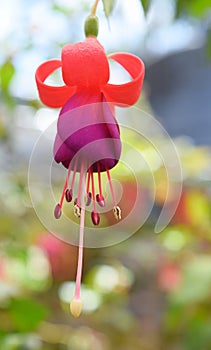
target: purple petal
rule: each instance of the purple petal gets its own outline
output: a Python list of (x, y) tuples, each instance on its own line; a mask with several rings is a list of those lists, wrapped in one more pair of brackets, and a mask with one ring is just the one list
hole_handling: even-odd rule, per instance
[[(121, 143), (118, 125), (110, 108), (103, 96), (96, 93), (93, 95), (87, 92), (76, 93), (67, 103), (63, 108), (60, 114), (58, 122), (58, 129), (59, 139), (55, 141), (58, 151), (54, 152), (56, 162), (72, 159), (73, 155), (77, 154), (82, 160), (86, 159), (91, 165), (99, 161), (101, 171), (112, 168), (118, 161), (121, 153)], [(95, 102), (101, 99), (101, 102)], [(94, 166), (94, 170), (96, 171), (96, 166)], [(62, 147), (64, 143), (66, 147)]]

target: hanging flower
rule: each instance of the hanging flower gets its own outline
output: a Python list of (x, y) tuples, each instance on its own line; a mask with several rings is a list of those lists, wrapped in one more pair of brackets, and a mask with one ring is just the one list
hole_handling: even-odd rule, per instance
[[(133, 105), (139, 97), (141, 91), (144, 75), (144, 64), (137, 56), (127, 53), (116, 53), (106, 56), (104, 49), (95, 36), (88, 36), (84, 42), (65, 45), (62, 50), (61, 60), (50, 60), (40, 65), (36, 72), (36, 81), (40, 97), (43, 103), (52, 108), (62, 107), (58, 120), (57, 133), (54, 144), (54, 158), (57, 163), (62, 163), (67, 170), (67, 175), (61, 197), (60, 202), (56, 205), (54, 213), (56, 219), (61, 217), (64, 198), (68, 202), (73, 201), (73, 190), (75, 193), (75, 178), (77, 171), (80, 175), (77, 196), (74, 201), (74, 214), (80, 218), (80, 230), (78, 263), (75, 295), (71, 305), (71, 312), (76, 317), (80, 315), (82, 307), (82, 303), (80, 299), (80, 290), (82, 267), (85, 205), (93, 205), (91, 216), (94, 225), (98, 225), (101, 220), (96, 206), (105, 206), (101, 180), (101, 173), (106, 171), (110, 187), (113, 203), (113, 211), (116, 219), (121, 219), (121, 211), (117, 203), (111, 179), (110, 170), (118, 163), (121, 153), (121, 144), (119, 127), (115, 117), (114, 105), (125, 106)], [(126, 84), (117, 85), (109, 83), (109, 58), (117, 62), (130, 74), (132, 80)], [(50, 74), (60, 67), (65, 85), (59, 87), (46, 85), (45, 80)], [(98, 186), (96, 190), (94, 173), (97, 173)]]

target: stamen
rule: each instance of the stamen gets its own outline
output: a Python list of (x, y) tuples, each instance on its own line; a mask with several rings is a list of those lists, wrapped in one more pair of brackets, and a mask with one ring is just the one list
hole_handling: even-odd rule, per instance
[(92, 221), (94, 225), (99, 225), (100, 221), (100, 217), (99, 213), (92, 211), (91, 215)]
[(56, 219), (59, 219), (61, 216), (62, 212), (60, 204), (57, 204), (54, 210), (54, 215)]
[(102, 192), (101, 174), (100, 169), (100, 165), (101, 164), (97, 163), (98, 171), (98, 182), (99, 190), (99, 194), (96, 195), (96, 200), (101, 207), (104, 207), (105, 206), (105, 202)]
[(98, 162), (97, 166), (98, 170), (98, 178), (99, 192), (100, 197), (102, 197), (102, 189), (101, 176), (100, 169), (100, 165)]
[(73, 191), (75, 179), (76, 173), (77, 162), (75, 161), (74, 167), (73, 174), (71, 182), (70, 190), (72, 190)]
[(94, 176), (92, 171), (91, 172), (92, 189), (92, 196), (93, 202), (94, 212), (97, 212), (96, 208), (95, 193), (94, 177)]
[(91, 170), (89, 168), (88, 173), (87, 182), (86, 193), (88, 194), (89, 193), (90, 185), (91, 174)]
[(66, 189), (65, 196), (67, 202), (71, 202), (72, 200), (72, 189)]
[(74, 215), (79, 218), (81, 217), (81, 209), (76, 203), (74, 206)]
[(65, 195), (65, 194), (68, 184), (70, 173), (70, 168), (68, 168), (68, 172), (65, 183), (63, 189), (60, 201), (60, 207), (62, 208), (63, 203)]
[(114, 206), (113, 211), (114, 215), (117, 220), (120, 220), (121, 218), (121, 210), (119, 206)]
[(112, 182), (109, 170), (107, 170), (107, 174), (110, 187), (112, 197), (114, 206), (113, 208), (113, 212), (116, 219), (119, 220), (121, 219), (121, 210), (119, 206), (117, 206), (117, 203), (114, 191)]
[(54, 210), (54, 215), (56, 219), (59, 219), (61, 217), (62, 211), (62, 207), (65, 195), (66, 195), (66, 192), (69, 180), (71, 168), (70, 170), (70, 164), (68, 170), (68, 171), (64, 185), (60, 201), (56, 206)]
[(81, 197), (82, 187), (82, 183), (84, 175), (84, 167), (82, 162), (82, 164), (80, 174), (79, 184), (78, 191), (77, 204), (79, 207), (80, 209)]
[(91, 204), (92, 194), (89, 190), (90, 188), (91, 170), (89, 168), (88, 173), (87, 183), (86, 192), (87, 198), (86, 202), (86, 206), (89, 206)]
[(91, 203), (92, 198), (92, 194), (93, 193), (89, 192), (87, 194), (86, 206), (89, 206)]
[(70, 310), (73, 316), (75, 317), (79, 317), (81, 313), (82, 309), (82, 302), (80, 298), (81, 279), (82, 275), (83, 257), (83, 251), (84, 231), (85, 210), (84, 207), (84, 199), (83, 195), (85, 191), (85, 179), (84, 175), (83, 166), (81, 170), (82, 178), (81, 187), (80, 192), (82, 192), (81, 201), (81, 206), (80, 227), (79, 241), (78, 258), (78, 263), (77, 268), (76, 281), (75, 292), (74, 297), (70, 304)]
[(116, 199), (114, 191), (112, 182), (109, 170), (107, 170), (107, 175), (109, 183), (110, 188), (113, 201), (114, 207), (118, 206), (117, 205)]
[(92, 195), (93, 205), (93, 209), (94, 209), (91, 214), (92, 221), (94, 225), (98, 225), (100, 222), (100, 217), (98, 213), (97, 212), (96, 208), (95, 193), (94, 176), (92, 171), (91, 172), (92, 189)]

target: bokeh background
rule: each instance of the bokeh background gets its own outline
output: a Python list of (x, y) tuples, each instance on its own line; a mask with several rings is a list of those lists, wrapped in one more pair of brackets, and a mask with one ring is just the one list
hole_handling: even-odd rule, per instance
[[(100, 22), (99, 39), (108, 53), (115, 51), (129, 51), (142, 57), (146, 65), (146, 77), (142, 95), (137, 105), (160, 121), (174, 141), (181, 160), (183, 175), (183, 190), (177, 210), (168, 226), (159, 234), (154, 234), (154, 225), (165, 200), (168, 186), (164, 164), (157, 155), (152, 145), (139, 138), (133, 140), (134, 146), (141, 150), (144, 158), (150, 165), (150, 171), (155, 180), (155, 201), (152, 212), (145, 224), (129, 239), (111, 247), (85, 250), (83, 282), (84, 313), (77, 321), (69, 315), (69, 302), (73, 293), (77, 254), (77, 247), (67, 244), (50, 233), (41, 223), (37, 217), (30, 199), (27, 180), (29, 159), (34, 145), (40, 134), (56, 119), (58, 112), (47, 108), (39, 102), (34, 80), (35, 69), (44, 60), (59, 56), (63, 44), (84, 39), (83, 23), (92, 5), (92, 0), (7, 0), (0, 3), (0, 225), (0, 348), (6, 350), (111, 350), (115, 349), (128, 350), (211, 350), (211, 136), (211, 0), (141, 0), (117, 0), (109, 19), (105, 17), (101, 2), (98, 11)], [(119, 175), (127, 200), (122, 203), (123, 211), (127, 211), (133, 201), (135, 190), (134, 177)], [(137, 171), (143, 180), (141, 209), (152, 195), (149, 180), (149, 169), (138, 165)], [(115, 65), (112, 72), (114, 81), (125, 79), (121, 72)], [(55, 183), (55, 196), (59, 196), (63, 181), (61, 176)], [(44, 191), (37, 188), (37, 196), (47, 202)], [(142, 120), (133, 115), (134, 124)], [(41, 162), (46, 160), (44, 152), (40, 156)], [(123, 137), (130, 139), (132, 135), (125, 133)], [(159, 140), (165, 148), (165, 140)], [(109, 216), (103, 219), (109, 224)]]

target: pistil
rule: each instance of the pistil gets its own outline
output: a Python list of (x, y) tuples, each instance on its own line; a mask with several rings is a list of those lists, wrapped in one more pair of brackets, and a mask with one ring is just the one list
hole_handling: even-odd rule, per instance
[(75, 292), (74, 297), (70, 304), (70, 310), (73, 316), (75, 317), (79, 317), (81, 313), (82, 309), (82, 302), (80, 298), (81, 286), (82, 271), (83, 261), (83, 256), (84, 234), (84, 229), (85, 211), (84, 204), (85, 182), (85, 177), (83, 163), (82, 166), (80, 174), (80, 178), (78, 194), (78, 200), (81, 207), (80, 214), (80, 229), (79, 240), (78, 257), (78, 261), (76, 277), (76, 281)]

